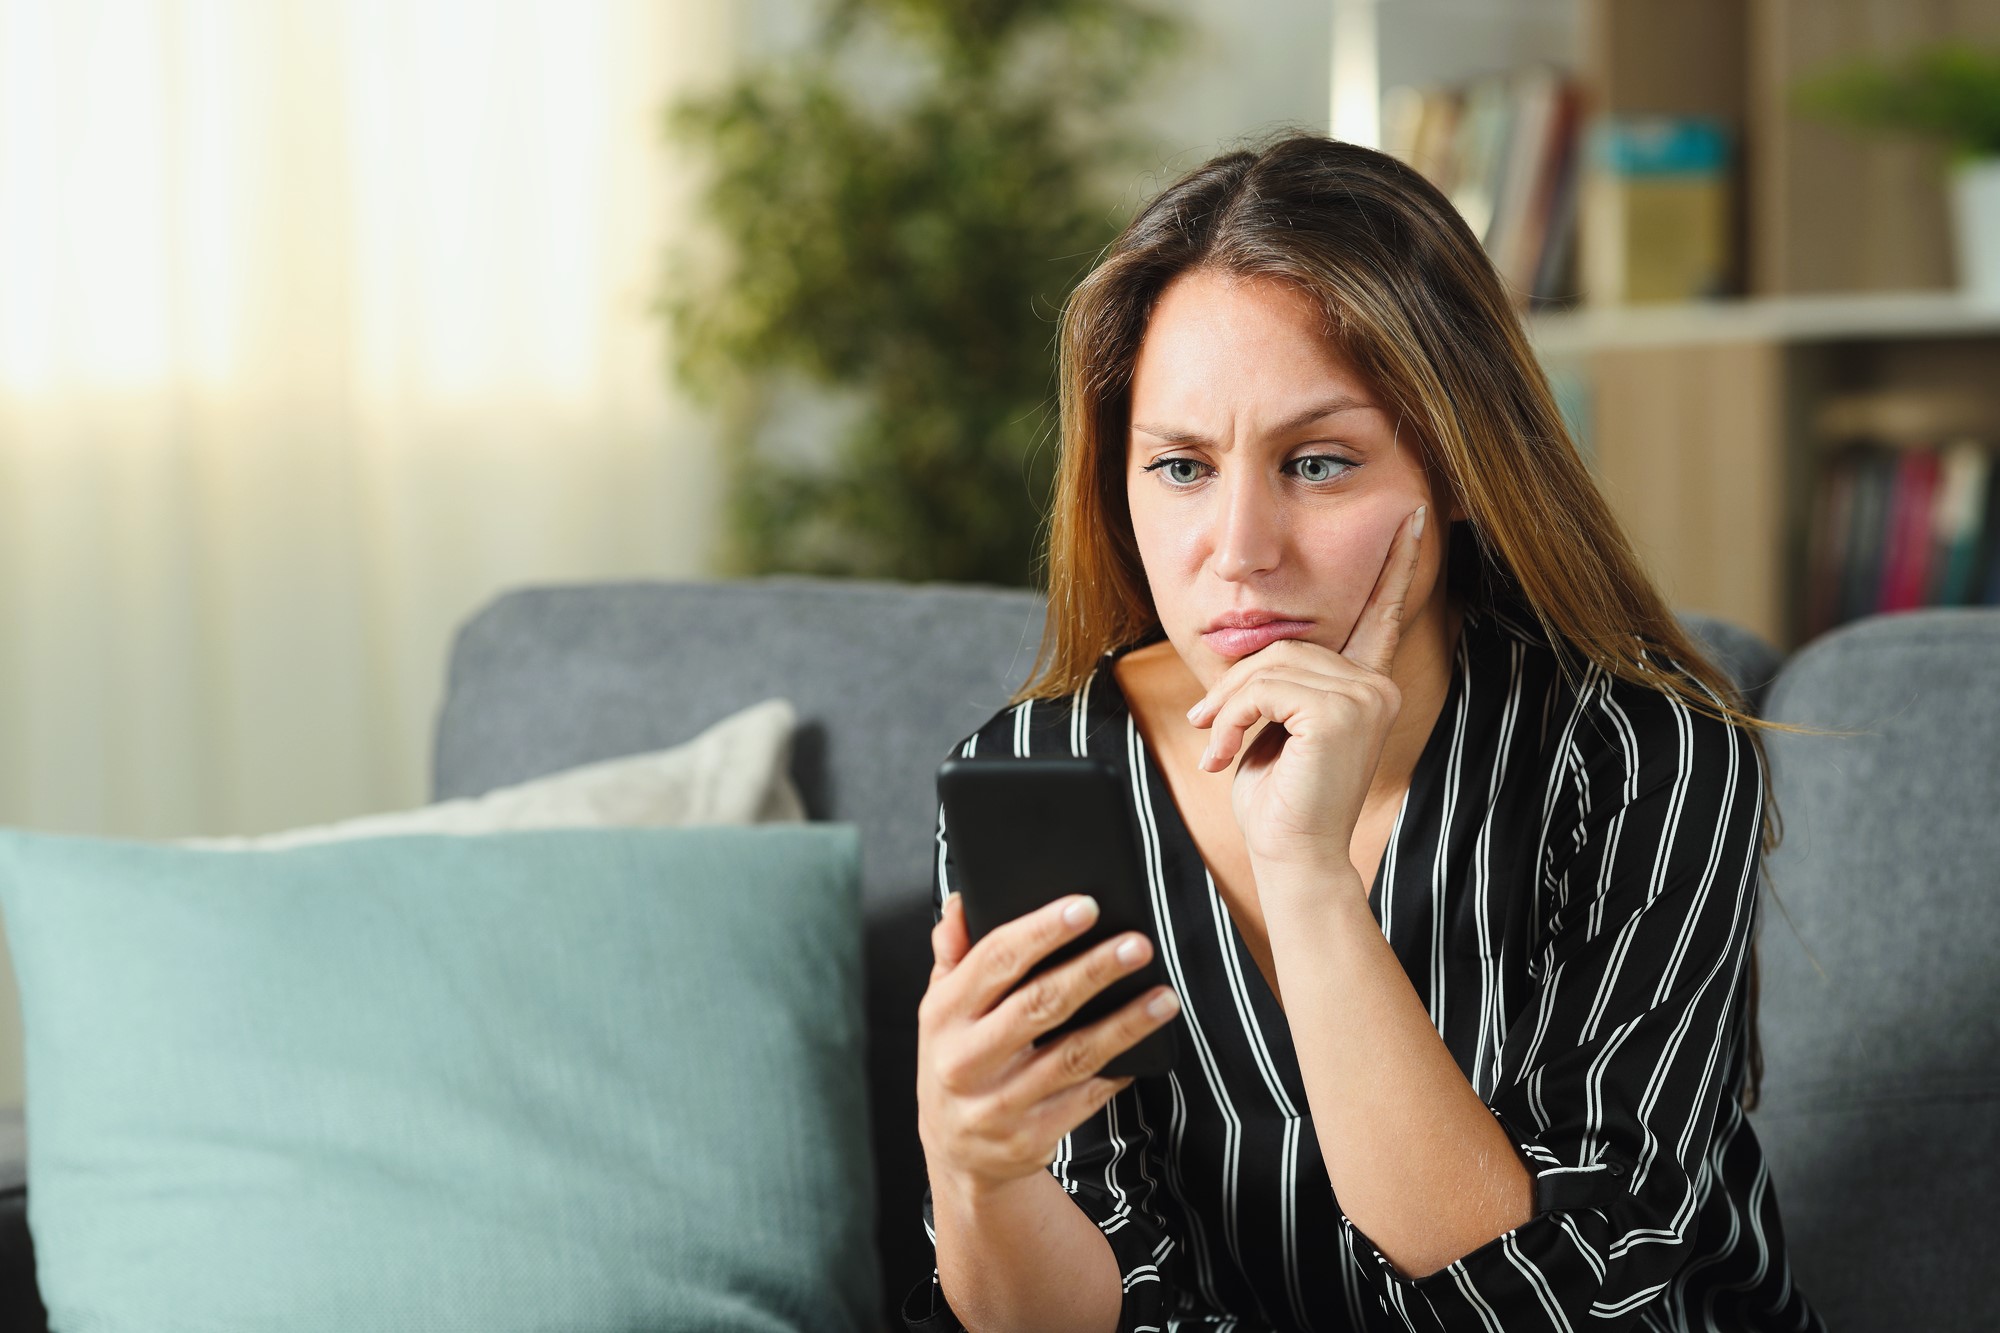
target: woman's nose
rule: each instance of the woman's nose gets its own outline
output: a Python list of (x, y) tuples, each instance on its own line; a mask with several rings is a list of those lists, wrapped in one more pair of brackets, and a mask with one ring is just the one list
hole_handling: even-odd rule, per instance
[(1214, 535), (1213, 562), (1217, 575), (1228, 580), (1240, 580), (1273, 568), (1278, 561), (1283, 536), (1275, 499), (1256, 479), (1246, 477), (1224, 482)]

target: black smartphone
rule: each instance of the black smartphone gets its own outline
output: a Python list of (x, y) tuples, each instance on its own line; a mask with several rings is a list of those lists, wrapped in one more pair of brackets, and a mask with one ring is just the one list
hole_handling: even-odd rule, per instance
[[(974, 945), (990, 930), (1069, 894), (1088, 893), (1098, 901), (1100, 914), (1089, 930), (1040, 959), (1017, 985), (1117, 935), (1133, 930), (1146, 935), (1154, 947), (1146, 966), (1118, 977), (1086, 1001), (1075, 1014), (1037, 1039), (1037, 1048), (1102, 1018), (1167, 980), (1142, 864), (1134, 812), (1112, 766), (1096, 757), (1007, 758), (951, 757), (938, 768), (937, 783), (951, 848), (952, 888), (960, 892), (969, 939)], [(1165, 1074), (1177, 1062), (1179, 1012), (1174, 1017), (1113, 1057), (1098, 1072), (1106, 1078)]]

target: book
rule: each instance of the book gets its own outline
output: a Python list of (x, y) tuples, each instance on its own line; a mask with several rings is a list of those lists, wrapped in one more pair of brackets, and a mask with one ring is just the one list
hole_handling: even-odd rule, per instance
[(1804, 632), (1808, 639), (1833, 627), (1840, 619), (1844, 570), (1849, 550), (1849, 537), (1853, 520), (1856, 461), (1854, 450), (1841, 450), (1828, 458), (1821, 472), (1809, 541)]
[(1892, 443), (1952, 436), (1989, 436), (2000, 430), (2000, 398), (1982, 390), (1963, 388), (1949, 390), (1932, 387), (1839, 392), (1827, 396), (1816, 414), (1815, 429), (1828, 440), (1874, 440)]
[(1731, 214), (1732, 133), (1719, 118), (1692, 116), (1604, 116), (1588, 132), (1581, 221), (1584, 296), (1592, 305), (1687, 301), (1723, 294), (1733, 265)]
[(1881, 580), (1876, 597), (1876, 608), (1880, 613), (1908, 609), (1918, 603), (1912, 590), (1923, 571), (1916, 568), (1920, 552), (1927, 556), (1930, 525), (1926, 462), (1933, 457), (1926, 449), (1911, 447), (1898, 451), (1890, 493), (1887, 530), (1884, 538)]
[(1854, 500), (1849, 536), (1848, 557), (1843, 570), (1841, 604), (1836, 624), (1876, 612), (1880, 586), (1886, 523), (1896, 460), (1891, 452), (1872, 446), (1859, 449), (1855, 455)]
[(1906, 539), (1910, 482), (1906, 465), (1907, 453), (1892, 453), (1882, 520), (1882, 534), (1870, 610), (1877, 613), (1893, 609), (1900, 584)]
[(1485, 250), (1519, 309), (1566, 300), (1575, 286), (1573, 256), (1581, 171), (1579, 142), (1585, 97), (1580, 82), (1559, 64), (1539, 60), (1510, 72), (1491, 73), (1454, 87), (1426, 89), (1397, 86), (1384, 93), (1383, 149), (1425, 175), (1452, 203)]
[(1583, 112), (1583, 93), (1580, 85), (1573, 82), (1565, 85), (1562, 112), (1558, 122), (1559, 155), (1545, 220), (1541, 249), (1532, 291), (1536, 303), (1555, 305), (1567, 304), (1574, 298), (1576, 285), (1574, 257), (1582, 155), (1579, 143)]
[(1458, 142), (1464, 99), (1460, 90), (1444, 89), (1425, 93), (1409, 162), (1449, 196), (1455, 188), (1459, 172)]
[(1974, 578), (1974, 560), (1984, 525), (1989, 521), (1984, 502), (1992, 453), (1975, 439), (1961, 439), (1948, 446), (1943, 461), (1939, 500), (1934, 512), (1934, 578), (1927, 591), (1926, 604), (1941, 606), (1961, 606), (1976, 602), (1978, 590)]
[(1495, 207), (1505, 173), (1513, 109), (1508, 77), (1496, 73), (1474, 81), (1468, 88), (1455, 136), (1456, 177), (1448, 194), (1474, 235), (1484, 243), (1490, 239)]
[(2000, 603), (2000, 462), (1991, 443), (1972, 437), (1958, 437), (1940, 449), (1921, 443), (1864, 440), (1835, 447), (1822, 466), (1809, 516), (1802, 626), (1807, 639), (1857, 617), (1934, 606), (1968, 606)]
[(1984, 518), (1982, 535), (1976, 548), (1973, 573), (1975, 589), (1968, 592), (1967, 604), (2000, 605), (2000, 464), (1988, 467), (1987, 487), (1982, 510)]
[(1525, 67), (1514, 76), (1509, 88), (1511, 109), (1504, 169), (1494, 201), (1494, 212), (1486, 243), (1488, 255), (1519, 304), (1525, 304), (1531, 294), (1545, 223), (1542, 213), (1546, 210), (1556, 152), (1555, 139), (1564, 79), (1557, 69), (1544, 63)]

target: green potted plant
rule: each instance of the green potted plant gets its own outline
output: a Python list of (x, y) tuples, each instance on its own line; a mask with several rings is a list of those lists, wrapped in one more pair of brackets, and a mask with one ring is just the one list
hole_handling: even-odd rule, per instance
[(1949, 155), (1951, 201), (1960, 286), (1970, 298), (2000, 304), (2000, 53), (1960, 41), (1944, 41), (1912, 49), (1899, 61), (1854, 60), (1819, 72), (1794, 86), (1794, 106), (1804, 114), (1857, 128), (1923, 136), (1944, 142)]
[[(656, 307), (672, 321), (680, 382), (720, 410), (728, 491), (720, 569), (730, 574), (789, 572), (1026, 586), (1034, 582), (1038, 532), (1053, 476), (1055, 320), (1070, 289), (1115, 235), (1144, 170), (1162, 160), (1154, 140), (1121, 123), (1121, 106), (1180, 40), (1181, 24), (1133, 0), (829, 0), (809, 47), (750, 69), (718, 93), (671, 108), (667, 126), (708, 168), (705, 216), (714, 236), (684, 239)], [(803, 385), (843, 413), (824, 412), (815, 459), (779, 440), (772, 408)]]

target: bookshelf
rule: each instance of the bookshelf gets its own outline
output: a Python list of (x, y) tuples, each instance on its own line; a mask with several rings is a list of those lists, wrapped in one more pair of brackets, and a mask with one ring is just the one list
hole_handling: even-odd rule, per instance
[[(1862, 54), (1895, 55), (1918, 41), (1959, 36), (2000, 44), (2000, 5), (1818, 0), (1580, 0), (1578, 44), (1585, 113), (1716, 116), (1734, 129), (1738, 151), (1731, 165), (1731, 256), (1726, 296), (1667, 304), (1539, 310), (1526, 317), (1531, 337), (1583, 440), (1607, 495), (1674, 607), (1728, 617), (1789, 652), (1825, 627), (1824, 531), (1832, 500), (1822, 491), (1868, 441), (1828, 433), (1828, 404), (1860, 400), (1971, 404), (1958, 427), (1875, 433), (1873, 448), (1937, 449), (1970, 439), (1988, 450), (2000, 443), (2000, 415), (1983, 395), (2000, 382), (2000, 307), (1971, 302), (1954, 291), (1941, 156), (1927, 145), (1862, 139), (1793, 116), (1785, 100), (1792, 81), (1826, 61)], [(1883, 589), (1902, 581), (1879, 609), (1908, 605), (1907, 578), (1883, 568)], [(1877, 513), (1882, 524), (1919, 530), (1922, 515)]]
[[(1969, 304), (1951, 293), (1916, 292), (1769, 298), (1531, 317), (1530, 335), (1553, 381), (1581, 381), (1585, 420), (1577, 424), (1607, 497), (1674, 606), (1727, 617), (1789, 652), (1831, 624), (1809, 615), (1822, 487), (1842, 449), (1870, 439), (1880, 447), (1944, 447), (1964, 439), (2000, 441), (2000, 411), (1984, 386), (2000, 381), (2000, 309)], [(1841, 404), (1910, 404), (1903, 427), (1879, 411), (1872, 422), (1833, 432), (1828, 408)]]

